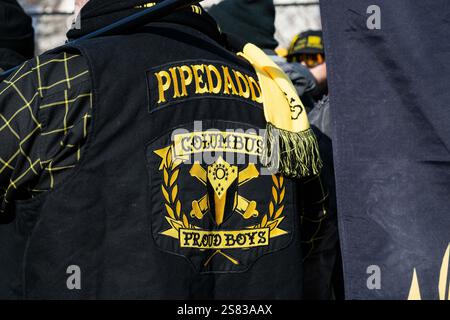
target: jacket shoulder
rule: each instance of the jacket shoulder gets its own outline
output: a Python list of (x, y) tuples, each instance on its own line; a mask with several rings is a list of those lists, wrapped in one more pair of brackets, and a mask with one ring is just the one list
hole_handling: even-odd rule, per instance
[(35, 57), (32, 61), (30, 65), (35, 76), (37, 85), (41, 95), (41, 97), (51, 95), (65, 90), (69, 90), (81, 83), (90, 79), (86, 59), (77, 53), (63, 52), (57, 53), (48, 53)]

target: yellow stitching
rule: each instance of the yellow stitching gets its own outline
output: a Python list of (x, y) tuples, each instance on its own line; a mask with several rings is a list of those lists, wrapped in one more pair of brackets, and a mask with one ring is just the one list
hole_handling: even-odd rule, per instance
[(84, 138), (86, 138), (88, 133), (87, 130), (87, 124), (88, 118), (92, 117), (91, 116), (87, 114), (85, 114), (84, 118), (83, 116), (84, 120), (83, 135)]
[(38, 79), (38, 91), (41, 98), (43, 97), (41, 86), (42, 86), (42, 81), (40, 73), (40, 62), (39, 57), (40, 56), (36, 57), (36, 61), (37, 67), (32, 69), (32, 70), (36, 70)]
[(30, 137), (34, 135), (35, 131), (39, 130), (40, 128), (40, 126), (38, 126), (34, 129), (20, 142), (19, 147), (22, 154), (27, 160), (29, 163), (33, 171), (36, 175), (38, 174), (34, 169), (34, 165), (32, 160), (23, 149), (22, 146)]
[(0, 169), (0, 173), (2, 173), (5, 169), (7, 167), (6, 165), (11, 163), (20, 153), (20, 147), (12, 157), (11, 155), (11, 157), (4, 166)]
[(47, 171), (51, 172), (60, 171), (68, 169), (71, 169), (75, 167), (75, 165), (68, 165), (70, 166), (55, 167), (51, 167), (44, 169)]
[(52, 134), (58, 133), (60, 132), (64, 132), (69, 129), (71, 129), (75, 126), (73, 125), (71, 125), (66, 128), (62, 128), (53, 130), (54, 131), (45, 132), (41, 133), (41, 136), (46, 136)]
[(12, 170), (14, 170), (14, 167), (10, 165), (10, 164), (6, 162), (1, 158), (0, 159), (0, 163), (1, 161), (4, 165), (5, 166)]
[[(42, 105), (38, 108), (42, 109), (40, 110), (56, 106), (63, 105), (67, 102), (65, 101), (59, 101), (53, 103)], [(82, 98), (89, 97), (93, 94), (90, 93), (88, 94), (82, 94), (70, 100), (67, 101), (70, 103), (72, 103)]]
[(64, 64), (66, 76), (68, 89), (72, 88), (71, 87), (69, 76), (68, 66), (67, 59), (67, 54), (68, 53), (64, 52)]
[(20, 140), (20, 137), (16, 131), (11, 127), (10, 122), (11, 121), (8, 121), (0, 112), (0, 116), (4, 122), (5, 122), (5, 126), (1, 127), (3, 128), (0, 128), (0, 132), (1, 131), (7, 126), (12, 134), (19, 140)]
[(36, 119), (31, 108), (31, 105), (30, 105), (34, 100), (36, 96), (36, 93), (35, 96), (29, 101), (27, 101), (25, 97), (24, 97), (22, 93), (17, 87), (14, 83), (12, 86), (15, 90), (17, 93), (26, 104), (25, 106), (29, 109), (31, 118), (32, 118), (34, 122), (38, 125), (40, 125), (39, 121)]
[[(67, 79), (66, 79), (59, 81), (53, 84), (53, 85), (42, 87), (38, 88), (41, 90), (47, 90), (52, 88), (58, 85), (67, 81)], [(70, 78), (68, 79), (71, 81), (84, 75), (89, 73), (88, 69), (87, 71), (81, 73)]]
[(28, 63), (28, 61), (24, 63), (23, 63), (17, 71), (11, 76), (10, 80), (13, 80)]
[[(15, 184), (21, 180), (24, 176), (26, 176), (31, 169), (33, 167), (30, 167), (25, 171), (16, 179), (14, 181), (10, 180), (10, 186), (8, 188), (6, 193), (7, 193), (11, 185), (13, 185), (16, 190), (17, 188)], [(35, 163), (41, 161), (39, 160), (40, 159), (36, 160), (34, 164), (31, 165), (33, 166), (37, 164)]]
[(64, 135), (68, 134), (67, 133), (67, 118), (69, 110), (69, 106), (67, 90), (64, 91), (65, 101), (65, 112), (63, 120), (64, 131)]
[(0, 93), (0, 96), (5, 92), (14, 84), (18, 82), (18, 81), (32, 73), (33, 73), (33, 71), (29, 71), (25, 73), (17, 79), (13, 81), (3, 81), (6, 83), (10, 85), (6, 86)]
[[(23, 106), (15, 112), (5, 124), (4, 126), (0, 127), (0, 131), (1, 131), (7, 126), (9, 126), (9, 124), (19, 113), (23, 111), (23, 110), (28, 108), (27, 104)], [(34, 100), (37, 95), (38, 97), (38, 93), (35, 93), (35, 95), (30, 102), (30, 104)]]
[[(63, 62), (68, 61), (72, 59), (81, 56), (79, 55), (71, 55), (73, 56), (68, 56), (67, 59), (63, 58), (57, 59), (58, 58), (52, 59), (51, 60), (44, 62), (46, 63), (39, 64), (39, 66), (32, 68), (33, 71), (43, 67), (51, 63), (58, 62)], [(37, 59), (39, 58), (38, 56)]]

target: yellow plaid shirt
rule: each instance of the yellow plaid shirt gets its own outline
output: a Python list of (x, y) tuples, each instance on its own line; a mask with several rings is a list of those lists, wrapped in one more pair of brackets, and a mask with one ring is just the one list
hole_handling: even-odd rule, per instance
[(44, 55), (24, 63), (16, 72), (0, 84), (0, 220), (9, 213), (11, 202), (17, 200), (28, 199), (55, 187), (79, 161), (89, 129), (92, 105), (91, 83), (86, 62), (81, 56), (67, 53)]

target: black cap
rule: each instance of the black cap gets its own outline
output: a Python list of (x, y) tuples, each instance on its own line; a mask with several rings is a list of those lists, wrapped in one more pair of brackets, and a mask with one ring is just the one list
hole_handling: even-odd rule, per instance
[(264, 49), (274, 49), (278, 46), (278, 42), (274, 39), (275, 29), (275, 8), (273, 0), (225, 0), (211, 7), (208, 11), (212, 17), (216, 20), (220, 28), (223, 32), (231, 34), (244, 40), (252, 43)]
[(324, 53), (324, 47), (323, 40), (322, 31), (317, 31), (310, 30), (303, 32), (296, 36), (292, 41), (289, 48), (288, 53), (288, 57), (301, 54), (313, 54)]

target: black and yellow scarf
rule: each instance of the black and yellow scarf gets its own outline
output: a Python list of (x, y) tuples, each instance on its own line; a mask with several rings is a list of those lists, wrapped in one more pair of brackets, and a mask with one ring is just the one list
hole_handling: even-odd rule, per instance
[(265, 117), (267, 122), (265, 141), (265, 151), (262, 158), (264, 164), (288, 177), (300, 178), (319, 174), (322, 166), (322, 162), (319, 153), (317, 140), (310, 126), (305, 108), (288, 76), (260, 49), (252, 44), (247, 44), (239, 54), (251, 63), (255, 69), (261, 86)]

